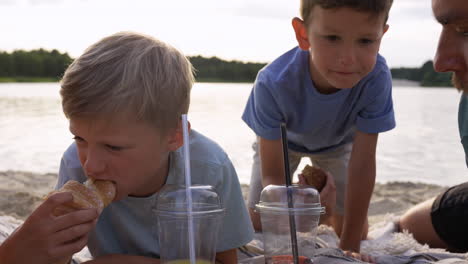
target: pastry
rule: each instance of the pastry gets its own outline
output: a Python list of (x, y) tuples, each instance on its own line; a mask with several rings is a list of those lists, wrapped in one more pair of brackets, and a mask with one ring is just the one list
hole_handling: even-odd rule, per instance
[(313, 187), (319, 191), (319, 192), (322, 190), (326, 183), (327, 177), (326, 172), (319, 168), (314, 166), (306, 165), (302, 171), (301, 173), (304, 177), (307, 184)]
[(58, 216), (80, 209), (96, 208), (99, 213), (114, 199), (116, 192), (115, 185), (110, 181), (88, 179), (84, 184), (78, 182), (73, 180), (67, 182), (58, 190), (49, 193), (46, 198), (56, 193), (65, 192), (70, 192), (73, 196), (73, 201), (57, 207), (54, 211), (54, 215)]

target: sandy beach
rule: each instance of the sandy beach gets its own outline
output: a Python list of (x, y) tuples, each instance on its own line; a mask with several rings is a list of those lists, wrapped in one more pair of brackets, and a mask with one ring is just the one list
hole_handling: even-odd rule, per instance
[[(0, 215), (8, 215), (23, 220), (41, 203), (43, 197), (54, 188), (57, 175), (52, 173), (46, 174), (41, 174), (17, 171), (5, 171), (0, 173)], [(447, 187), (421, 183), (401, 182), (391, 182), (384, 184), (376, 184), (371, 202), (369, 213), (369, 220), (371, 225), (380, 221), (389, 213), (399, 215), (413, 205), (432, 197), (436, 195)], [(247, 198), (248, 189), (248, 185), (242, 185), (244, 198)]]

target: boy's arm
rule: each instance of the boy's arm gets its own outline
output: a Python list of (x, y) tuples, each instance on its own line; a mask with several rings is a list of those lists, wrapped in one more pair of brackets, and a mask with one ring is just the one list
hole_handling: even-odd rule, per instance
[[(130, 263), (139, 264), (159, 264), (161, 260), (152, 258), (140, 256), (127, 255), (117, 254), (113, 254), (111, 255), (107, 255), (82, 263), (85, 264), (126, 264)], [(237, 256), (236, 249), (231, 249), (233, 250), (229, 250), (222, 252), (216, 253), (216, 263), (229, 264), (237, 264)]]
[(147, 257), (130, 255), (116, 254), (110, 254), (112, 255), (107, 255), (99, 257), (89, 261), (84, 262), (81, 264), (130, 264), (128, 263), (137, 264), (159, 264), (161, 260)]
[(262, 184), (264, 187), (270, 184), (285, 184), (284, 169), (283, 160), (282, 143), (281, 139), (275, 140), (270, 140), (260, 137), (259, 138), (259, 145), (261, 165), (262, 177)]
[(18, 264), (23, 263), (28, 263), (47, 264), (61, 262), (67, 262), (70, 256), (79, 251), (86, 245), (88, 238), (88, 234), (94, 226), (94, 222), (98, 216), (97, 211), (93, 209), (81, 210), (57, 217), (53, 215), (54, 208), (69, 202), (74, 198), (68, 193), (58, 193), (51, 196), (45, 201), (26, 219), (24, 223), (9, 236), (0, 246), (0, 263)]
[(376, 162), (375, 157), (378, 134), (370, 134), (357, 131), (354, 140), (352, 153), (350, 158), (348, 172), (349, 170), (348, 182), (346, 190), (345, 211), (343, 227), (340, 243), (340, 248), (344, 250), (348, 250), (356, 252), (360, 252), (360, 244), (366, 219), (371, 196), (373, 191), (375, 181), (376, 169)]

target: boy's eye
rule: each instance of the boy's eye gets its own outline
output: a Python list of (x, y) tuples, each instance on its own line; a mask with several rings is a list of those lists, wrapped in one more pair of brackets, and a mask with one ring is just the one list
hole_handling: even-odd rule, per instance
[(325, 38), (326, 39), (333, 42), (336, 41), (338, 41), (340, 38), (338, 36), (334, 35), (329, 35), (325, 36)]
[(106, 147), (111, 150), (114, 151), (119, 151), (123, 149), (123, 147), (116, 146), (112, 145), (108, 145), (107, 143)]
[(370, 39), (364, 38), (363, 39), (359, 39), (359, 43), (366, 45), (374, 43), (374, 40)]
[(84, 141), (81, 137), (77, 136), (74, 136), (73, 139), (74, 140), (78, 142), (80, 142)]

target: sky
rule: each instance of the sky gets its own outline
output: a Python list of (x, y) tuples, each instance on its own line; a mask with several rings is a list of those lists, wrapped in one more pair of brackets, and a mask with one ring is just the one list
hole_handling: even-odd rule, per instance
[[(299, 0), (0, 0), (0, 50), (10, 52), (16, 49), (30, 50), (39, 48), (54, 49), (68, 53), (73, 57), (77, 57), (90, 45), (104, 37), (120, 31), (134, 31), (151, 35), (176, 47), (189, 56), (201, 55), (207, 57), (216, 56), (223, 59), (256, 62), (270, 62), (283, 53), (297, 45), (291, 23), (292, 18), (299, 15)], [(432, 59), (436, 48), (440, 27), (433, 18), (430, 0), (394, 0), (389, 20), (390, 29), (383, 38), (380, 53), (385, 56), (390, 67), (419, 67), (428, 60)]]

